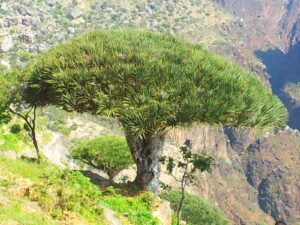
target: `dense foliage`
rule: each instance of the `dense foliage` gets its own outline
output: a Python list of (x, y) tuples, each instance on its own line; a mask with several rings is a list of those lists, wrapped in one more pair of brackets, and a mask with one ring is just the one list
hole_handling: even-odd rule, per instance
[(62, 44), (35, 58), (28, 65), (22, 72), (27, 74), (30, 78), (26, 101), (42, 104), (53, 104), (62, 105), (66, 110), (84, 111), (118, 118), (128, 133), (143, 137), (162, 132), (169, 127), (188, 125), (192, 122), (258, 128), (269, 128), (283, 125), (286, 120), (286, 111), (283, 105), (259, 79), (220, 57), (209, 53), (199, 46), (168, 35), (130, 30), (97, 30)]
[[(188, 223), (192, 225), (228, 225), (229, 223), (227, 219), (222, 212), (218, 210), (215, 206), (196, 196), (188, 194), (185, 199), (182, 210), (182, 219)], [(171, 206), (173, 210), (175, 210), (180, 200), (181, 196), (180, 192), (174, 191), (168, 192), (162, 192), (161, 197), (171, 202)]]
[(134, 163), (129, 149), (126, 142), (124, 138), (116, 136), (104, 136), (98, 138), (82, 142), (79, 146), (75, 147), (71, 152), (73, 158), (77, 159), (94, 167), (104, 171), (108, 174), (109, 178), (112, 179), (117, 173), (133, 164)]

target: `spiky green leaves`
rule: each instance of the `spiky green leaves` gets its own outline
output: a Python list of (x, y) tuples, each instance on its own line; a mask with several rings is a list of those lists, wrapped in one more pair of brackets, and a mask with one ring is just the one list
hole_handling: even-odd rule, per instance
[(85, 111), (117, 118), (123, 125), (126, 131), (139, 136), (148, 136), (155, 133), (164, 132), (167, 128), (177, 126), (184, 126), (194, 122), (256, 128), (271, 128), (283, 125), (286, 121), (286, 110), (278, 98), (273, 96), (270, 90), (266, 88), (258, 78), (218, 56), (213, 55), (204, 50), (199, 46), (174, 37), (154, 33), (129, 30), (116, 31), (112, 30), (96, 30), (85, 35), (74, 39), (52, 49), (33, 60), (23, 72), (27, 73), (30, 77), (26, 99), (30, 102), (38, 102), (42, 104), (56, 104), (64, 106), (68, 110)]

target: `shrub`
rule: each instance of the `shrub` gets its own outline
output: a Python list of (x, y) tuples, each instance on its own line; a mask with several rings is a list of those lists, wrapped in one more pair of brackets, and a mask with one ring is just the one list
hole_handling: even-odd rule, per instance
[(22, 129), (20, 125), (18, 124), (13, 124), (10, 129), (10, 132), (14, 134), (16, 134), (20, 133)]
[(32, 200), (38, 201), (44, 209), (50, 212), (51, 216), (59, 218), (64, 216), (64, 211), (76, 212), (82, 215), (90, 221), (95, 222), (101, 219), (102, 214), (101, 199), (101, 193), (98, 187), (90, 182), (88, 178), (83, 175), (79, 172), (75, 171), (71, 172), (70, 171), (60, 172), (52, 171), (48, 174), (45, 174), (42, 178), (43, 181), (42, 184), (36, 185), (33, 192), (31, 196)]
[(104, 136), (99, 138), (94, 139), (83, 142), (73, 149), (71, 153), (72, 157), (94, 167), (101, 170), (105, 171), (108, 175), (111, 181), (117, 173), (124, 169), (133, 164), (133, 160), (130, 151), (124, 138), (119, 137), (115, 136)]
[[(181, 215), (183, 220), (192, 225), (228, 225), (229, 223), (227, 219), (223, 213), (210, 203), (209, 203), (198, 197), (194, 195), (187, 194), (185, 198), (184, 203), (182, 209), (182, 213)], [(162, 198), (167, 200), (171, 202), (171, 207), (175, 211), (181, 196), (179, 191), (170, 191), (168, 192), (163, 192), (161, 195)]]

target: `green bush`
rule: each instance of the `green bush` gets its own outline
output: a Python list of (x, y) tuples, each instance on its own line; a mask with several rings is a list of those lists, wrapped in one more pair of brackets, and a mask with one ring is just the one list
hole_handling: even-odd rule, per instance
[(73, 158), (81, 161), (98, 169), (105, 171), (108, 175), (111, 180), (114, 176), (123, 169), (124, 169), (133, 164), (133, 160), (130, 151), (124, 138), (115, 136), (105, 136), (91, 140), (85, 141), (80, 144), (72, 150), (71, 154)]
[(20, 125), (18, 124), (13, 124), (10, 129), (10, 132), (14, 134), (16, 134), (20, 133), (22, 129)]
[[(182, 211), (182, 219), (188, 223), (192, 225), (228, 225), (229, 223), (227, 219), (223, 213), (213, 205), (194, 195), (187, 194), (183, 204)], [(171, 206), (173, 210), (176, 210), (178, 203), (180, 199), (180, 192), (176, 191), (165, 192), (161, 193), (161, 197), (171, 202)]]

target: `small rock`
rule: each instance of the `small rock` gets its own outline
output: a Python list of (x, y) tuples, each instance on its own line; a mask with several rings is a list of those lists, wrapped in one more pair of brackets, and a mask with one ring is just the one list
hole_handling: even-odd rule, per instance
[(18, 36), (20, 41), (26, 43), (32, 43), (33, 39), (33, 34), (28, 32), (28, 33), (21, 34)]
[(23, 16), (29, 15), (30, 16), (34, 15), (33, 14), (33, 12), (28, 8), (23, 7), (19, 7), (18, 9), (18, 13)]
[(70, 15), (71, 19), (77, 19), (81, 17), (83, 13), (82, 12), (80, 9), (76, 8), (75, 8), (71, 10)]
[(103, 212), (104, 218), (105, 216), (106, 222), (110, 225), (122, 225), (116, 217), (115, 213), (110, 209), (106, 208), (104, 208)]
[(134, 165), (130, 167), (121, 171), (114, 177), (113, 181), (117, 183), (121, 183), (129, 181), (133, 181), (135, 179), (136, 175), (136, 165)]
[(0, 46), (0, 52), (8, 52), (10, 51), (14, 44), (13, 45), (13, 40), (11, 36), (9, 35), (8, 35), (4, 37)]
[(49, 45), (45, 43), (42, 43), (38, 45), (38, 50), (39, 52), (43, 52), (49, 49), (51, 47)]
[(21, 22), (21, 18), (19, 17), (8, 17), (6, 18), (5, 19), (6, 23), (7, 21), (7, 27), (8, 27), (19, 24)]
[(26, 16), (27, 14), (26, 10), (22, 7), (18, 8), (18, 13), (23, 16)]
[(37, 53), (38, 51), (38, 45), (36, 44), (32, 44), (34, 45), (29, 46), (29, 52), (33, 53)]
[(56, 0), (45, 0), (45, 3), (51, 7), (55, 6), (57, 2)]
[(22, 19), (22, 24), (26, 26), (29, 26), (31, 24), (31, 20), (30, 19), (25, 17), (25, 18)]
[(31, 25), (35, 27), (38, 27), (41, 23), (40, 19), (37, 17), (33, 17), (31, 21)]
[(72, 27), (68, 27), (67, 29), (69, 34), (74, 34), (75, 33), (75, 29)]
[(157, 218), (160, 222), (160, 224), (169, 225), (173, 224), (172, 223), (172, 213), (170, 205), (170, 202), (169, 202), (165, 200), (160, 200), (160, 203), (153, 213), (153, 216)]

